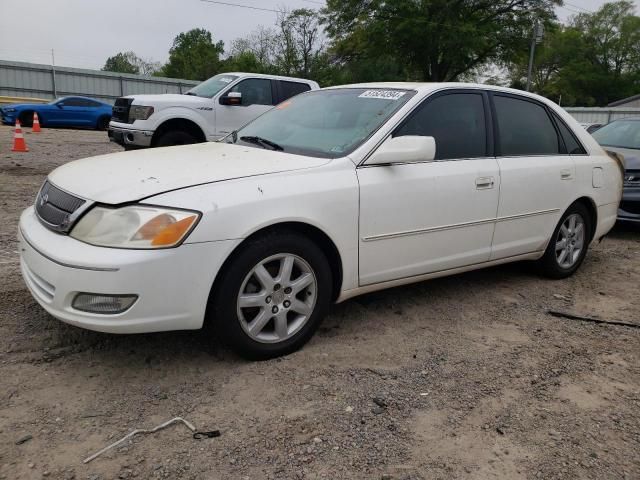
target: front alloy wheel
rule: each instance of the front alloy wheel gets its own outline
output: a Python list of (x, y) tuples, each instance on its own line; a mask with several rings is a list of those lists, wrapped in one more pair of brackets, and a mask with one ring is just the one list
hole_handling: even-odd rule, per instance
[(265, 359), (287, 354), (297, 350), (309, 340), (319, 325), (327, 310), (332, 296), (332, 272), (326, 256), (323, 251), (316, 243), (306, 236), (294, 231), (272, 231), (248, 240), (234, 253), (220, 273), (210, 297), (207, 312), (207, 318), (215, 336), (229, 345), (239, 354), (250, 359)]
[(237, 298), (237, 314), (241, 325), (249, 337), (258, 342), (271, 343), (285, 341), (296, 334), (310, 318), (316, 303), (317, 282), (315, 274), (307, 262), (299, 256), (287, 253), (272, 256), (258, 263), (245, 278)]

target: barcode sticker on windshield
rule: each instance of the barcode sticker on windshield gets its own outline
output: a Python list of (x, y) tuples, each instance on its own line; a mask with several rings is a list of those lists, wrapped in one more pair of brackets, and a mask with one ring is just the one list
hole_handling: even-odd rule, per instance
[(391, 90), (368, 90), (359, 95), (359, 98), (369, 98), (378, 99), (393, 100), (397, 100), (404, 96), (406, 92)]

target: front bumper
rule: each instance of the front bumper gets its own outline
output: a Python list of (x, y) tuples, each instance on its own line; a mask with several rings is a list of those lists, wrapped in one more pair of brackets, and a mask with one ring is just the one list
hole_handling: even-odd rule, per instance
[(618, 210), (618, 220), (624, 222), (640, 223), (640, 187), (625, 187), (619, 209)]
[[(32, 206), (21, 215), (19, 230), (20, 260), (23, 278), (32, 295), (47, 312), (65, 323), (92, 330), (113, 333), (138, 333), (177, 330), (197, 329), (202, 327), (209, 293), (216, 274), (223, 262), (240, 240), (184, 244), (177, 248), (160, 250), (131, 250), (96, 247), (48, 230), (37, 219)], [(72, 308), (73, 300), (78, 292), (115, 295), (138, 294), (138, 300), (125, 312), (111, 315), (88, 313)]]
[(123, 146), (141, 147), (140, 148), (150, 147), (154, 131), (141, 130), (119, 127), (110, 125), (108, 131), (108, 136), (111, 141), (119, 144)]
[(16, 117), (13, 113), (11, 114), (7, 114), (9, 113), (2, 112), (1, 114), (0, 112), (0, 117), (3, 124), (12, 126), (15, 125), (15, 121)]

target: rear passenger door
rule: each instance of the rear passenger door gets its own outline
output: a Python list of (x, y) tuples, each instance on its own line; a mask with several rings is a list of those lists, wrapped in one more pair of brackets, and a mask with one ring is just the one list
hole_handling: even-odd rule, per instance
[(501, 179), (500, 198), (491, 256), (492, 260), (545, 250), (544, 249), (561, 215), (571, 202), (575, 194), (575, 168), (573, 159), (568, 153), (558, 127), (546, 106), (528, 97), (495, 92), (491, 94), (495, 122), (496, 150)]
[(242, 94), (242, 102), (238, 105), (224, 105), (220, 103), (215, 106), (216, 112), (216, 136), (223, 136), (231, 133), (270, 109), (276, 104), (276, 95), (274, 83), (271, 79), (265, 78), (247, 78), (242, 80), (226, 91), (221, 97), (227, 95), (231, 92), (238, 92)]

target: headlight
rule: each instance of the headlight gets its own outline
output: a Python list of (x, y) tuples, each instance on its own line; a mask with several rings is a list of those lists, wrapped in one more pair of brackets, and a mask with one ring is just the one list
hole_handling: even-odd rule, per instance
[(201, 215), (197, 212), (137, 205), (119, 208), (94, 207), (83, 217), (73, 229), (70, 236), (78, 240), (97, 246), (137, 249), (154, 249), (174, 247), (182, 242), (192, 230)]
[(154, 107), (149, 106), (131, 105), (129, 113), (129, 122), (133, 123), (132, 122), (136, 120), (146, 120), (152, 115), (154, 111)]

